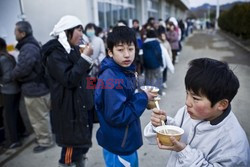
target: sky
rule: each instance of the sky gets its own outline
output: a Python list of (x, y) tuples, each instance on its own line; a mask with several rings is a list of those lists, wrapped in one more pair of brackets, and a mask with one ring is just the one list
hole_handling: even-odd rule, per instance
[[(217, 4), (217, 0), (189, 0), (190, 4), (190, 7), (197, 7), (203, 5), (204, 3), (208, 3), (212, 5), (216, 5)], [(219, 0), (219, 4), (222, 5), (228, 3), (236, 2), (237, 1), (250, 2), (250, 0)]]

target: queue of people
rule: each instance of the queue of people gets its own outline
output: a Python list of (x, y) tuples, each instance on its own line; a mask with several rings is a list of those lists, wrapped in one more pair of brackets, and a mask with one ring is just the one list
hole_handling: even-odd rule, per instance
[[(135, 19), (133, 23), (133, 28), (129, 28), (123, 19), (104, 36), (102, 30), (92, 23), (87, 24), (85, 28), (79, 18), (69, 15), (65, 15), (57, 22), (49, 36), (53, 38), (40, 47), (32, 32), (32, 28), (28, 21), (21, 21), (16, 23), (15, 34), (18, 43), (16, 47), (19, 51), (17, 63), (6, 50), (6, 42), (0, 37), (0, 74), (1, 90), (4, 100), (4, 110), (5, 126), (10, 137), (11, 144), (7, 148), (13, 148), (21, 146), (21, 142), (18, 136), (17, 121), (19, 112), (18, 107), (21, 93), (24, 97), (25, 104), (30, 122), (35, 133), (37, 146), (32, 149), (35, 154), (45, 151), (53, 146), (54, 142), (62, 148), (58, 160), (59, 167), (69, 166), (74, 167), (85, 167), (88, 151), (91, 147), (92, 130), (96, 114), (100, 125), (96, 135), (98, 145), (102, 146), (105, 166), (110, 167), (138, 167), (139, 163), (137, 151), (142, 145), (143, 129), (144, 135), (150, 143), (158, 145), (159, 149), (172, 151), (169, 161), (167, 166), (247, 166), (250, 162), (249, 144), (244, 131), (231, 110), (231, 102), (239, 89), (239, 81), (227, 64), (219, 61), (206, 58), (196, 59), (191, 62), (185, 78), (185, 83), (187, 94), (185, 106), (178, 111), (175, 118), (168, 117), (165, 110), (154, 109), (148, 124), (145, 128), (140, 126), (140, 118), (149, 103), (157, 96), (149, 90), (140, 90), (138, 84), (138, 75), (145, 76), (144, 84), (159, 87), (159, 95), (164, 95), (164, 91), (167, 87), (167, 74), (169, 70), (173, 74), (182, 47), (183, 31), (179, 26), (177, 20), (173, 17), (168, 18), (165, 22), (161, 20), (157, 21), (153, 18), (149, 18), (146, 24), (140, 28), (139, 21)], [(173, 146), (164, 146), (156, 137), (155, 127), (161, 126), (162, 121), (170, 125), (175, 125), (186, 129), (180, 142), (172, 138)], [(93, 88), (90, 84), (94, 84)]]

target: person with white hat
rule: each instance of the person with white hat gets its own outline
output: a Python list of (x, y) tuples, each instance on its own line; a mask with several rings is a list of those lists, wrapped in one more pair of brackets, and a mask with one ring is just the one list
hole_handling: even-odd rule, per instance
[(180, 36), (181, 31), (180, 33), (178, 26), (178, 23), (176, 19), (177, 18), (171, 17), (170, 17), (167, 24), (167, 30), (166, 35), (167, 39), (170, 44), (172, 51), (172, 62), (174, 66), (176, 62), (177, 64), (177, 52), (178, 52), (180, 48), (179, 47), (179, 42), (181, 35)]
[(42, 47), (43, 59), (48, 75), (50, 91), (51, 91), (51, 100), (52, 104), (51, 117), (52, 130), (55, 135), (56, 142), (61, 148), (62, 146), (61, 156), (59, 160), (59, 166), (85, 167), (86, 154), (91, 146), (92, 145), (91, 141), (92, 129), (93, 125), (91, 117), (93, 113), (94, 105), (93, 90), (86, 88), (88, 74), (92, 65), (92, 59), (89, 57), (94, 53), (92, 48), (88, 43), (80, 53), (79, 45), (82, 39), (83, 31), (82, 22), (75, 16), (66, 15), (61, 18), (54, 28), (50, 35), (56, 38), (49, 41)]

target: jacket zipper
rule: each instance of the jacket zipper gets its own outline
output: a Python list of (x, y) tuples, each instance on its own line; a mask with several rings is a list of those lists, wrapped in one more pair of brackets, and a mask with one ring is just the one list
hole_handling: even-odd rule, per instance
[(125, 130), (125, 134), (123, 139), (121, 147), (123, 148), (125, 145), (128, 134), (128, 131), (129, 125), (127, 125)]
[(199, 122), (199, 123), (195, 125), (194, 129), (194, 133), (192, 138), (189, 143), (190, 146), (194, 138), (196, 133), (196, 129), (198, 125), (206, 121), (203, 121)]

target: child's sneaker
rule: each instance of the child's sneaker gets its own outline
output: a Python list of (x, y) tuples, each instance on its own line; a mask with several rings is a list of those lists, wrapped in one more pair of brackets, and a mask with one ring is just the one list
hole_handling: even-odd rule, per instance
[(166, 89), (167, 87), (167, 85), (165, 81), (162, 85), (162, 87)]
[(176, 55), (175, 63), (178, 63), (179, 61), (179, 56)]

